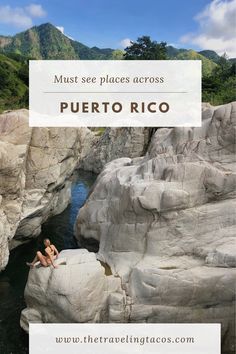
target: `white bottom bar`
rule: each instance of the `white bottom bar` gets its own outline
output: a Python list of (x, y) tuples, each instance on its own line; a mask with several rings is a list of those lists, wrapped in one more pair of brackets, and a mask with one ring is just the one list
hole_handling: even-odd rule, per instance
[(145, 354), (220, 354), (220, 324), (30, 324), (30, 354), (44, 354), (46, 353), (65, 354)]

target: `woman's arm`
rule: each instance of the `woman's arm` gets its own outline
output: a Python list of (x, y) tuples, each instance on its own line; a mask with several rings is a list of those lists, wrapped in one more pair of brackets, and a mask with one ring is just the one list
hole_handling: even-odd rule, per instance
[(54, 268), (57, 268), (57, 264), (56, 266), (53, 261), (53, 257), (52, 257), (50, 252), (47, 250), (45, 250), (51, 261), (51, 265), (52, 264)]
[(59, 253), (56, 247), (54, 245), (53, 248), (54, 246), (54, 251), (56, 255), (56, 258), (58, 258)]

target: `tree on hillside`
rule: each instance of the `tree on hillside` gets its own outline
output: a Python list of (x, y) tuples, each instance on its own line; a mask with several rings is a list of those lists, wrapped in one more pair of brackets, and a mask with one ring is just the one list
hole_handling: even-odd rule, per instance
[(162, 42), (158, 43), (156, 41), (152, 41), (150, 37), (148, 36), (143, 36), (138, 38), (136, 42), (131, 41), (131, 45), (125, 49), (124, 59), (129, 60), (163, 60), (167, 59), (167, 55), (166, 42)]

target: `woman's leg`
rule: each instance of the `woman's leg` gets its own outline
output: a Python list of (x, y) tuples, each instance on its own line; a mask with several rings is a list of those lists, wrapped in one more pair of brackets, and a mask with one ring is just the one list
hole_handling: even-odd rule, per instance
[[(47, 265), (51, 265), (52, 263), (50, 258), (46, 257), (45, 258), (45, 259), (47, 263)], [(53, 260), (57, 259), (57, 258), (54, 254), (53, 259)]]
[(35, 263), (39, 261), (43, 266), (47, 267), (48, 265), (46, 259), (46, 257), (42, 255), (42, 254), (39, 250), (36, 254), (36, 255), (34, 259), (31, 263), (26, 263), (28, 266), (33, 267), (34, 267)]
[(37, 253), (37, 257), (41, 264), (46, 267), (48, 266), (46, 259), (47, 258), (43, 255), (42, 254), (39, 250)]

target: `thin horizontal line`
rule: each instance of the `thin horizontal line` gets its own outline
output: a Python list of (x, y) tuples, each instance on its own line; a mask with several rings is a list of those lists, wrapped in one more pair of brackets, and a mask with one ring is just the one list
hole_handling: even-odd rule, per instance
[(138, 91), (127, 91), (123, 92), (117, 91), (107, 91), (109, 92), (103, 91), (96, 92), (92, 91), (83, 91), (85, 92), (77, 91), (44, 91), (43, 93), (47, 94), (62, 93), (64, 94), (69, 93), (76, 93), (93, 94), (91, 93), (97, 94), (101, 94), (105, 93), (109, 94), (116, 93), (120, 94), (135, 93), (149, 94), (154, 93), (161, 93), (166, 94), (173, 93), (182, 94), (189, 93), (185, 91), (179, 92), (157, 92), (149, 91), (151, 92), (145, 91), (146, 92)]

